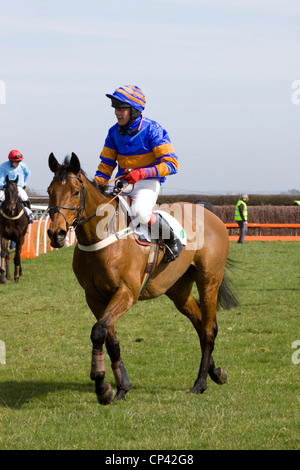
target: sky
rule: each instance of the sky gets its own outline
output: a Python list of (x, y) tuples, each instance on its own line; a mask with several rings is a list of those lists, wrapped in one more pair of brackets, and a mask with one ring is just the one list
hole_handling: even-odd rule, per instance
[(43, 195), (53, 178), (48, 166), (48, 156), (52, 151), (60, 162), (71, 152), (76, 153), (86, 174), (93, 179), (108, 130), (116, 121), (107, 93), (112, 93), (118, 86), (129, 84), (140, 86), (147, 99), (144, 115), (160, 123), (167, 131), (179, 160), (179, 172), (167, 178), (162, 188), (163, 194), (197, 193), (201, 194), (278, 193), (300, 188), (299, 128), (300, 122), (300, 1), (296, 0), (150, 0), (144, 2), (133, 0), (50, 0), (0, 0), (0, 162), (6, 161), (10, 149), (19, 149), (32, 173), (28, 186)]

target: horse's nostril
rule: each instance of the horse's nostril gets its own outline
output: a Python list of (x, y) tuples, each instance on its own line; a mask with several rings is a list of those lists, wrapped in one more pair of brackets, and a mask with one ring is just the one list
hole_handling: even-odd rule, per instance
[(59, 241), (64, 241), (65, 237), (66, 239), (67, 232), (64, 230), (60, 229), (56, 231), (55, 234), (54, 234), (58, 242)]
[(51, 246), (55, 248), (60, 248), (64, 246), (64, 244), (67, 233), (65, 230), (59, 229), (54, 232), (54, 234), (49, 228), (47, 232), (51, 242)]

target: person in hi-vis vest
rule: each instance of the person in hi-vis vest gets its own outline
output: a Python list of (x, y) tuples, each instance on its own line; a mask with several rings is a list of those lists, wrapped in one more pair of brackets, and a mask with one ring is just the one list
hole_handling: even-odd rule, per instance
[(237, 203), (235, 209), (235, 221), (238, 223), (240, 231), (239, 240), (238, 238), (238, 243), (244, 243), (244, 239), (247, 231), (247, 225), (248, 213), (247, 206), (246, 202), (248, 202), (249, 198), (247, 194), (243, 194)]

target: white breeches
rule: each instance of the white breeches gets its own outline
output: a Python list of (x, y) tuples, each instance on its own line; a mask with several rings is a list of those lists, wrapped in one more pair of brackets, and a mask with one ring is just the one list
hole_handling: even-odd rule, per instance
[(132, 191), (132, 185), (123, 193), (128, 195), (131, 200), (131, 207), (132, 213), (135, 218), (132, 225), (136, 226), (139, 224), (147, 225), (149, 221), (158, 197), (160, 189), (160, 180), (153, 178), (138, 181), (134, 186)]
[[(28, 196), (25, 190), (20, 186), (18, 186), (18, 193), (19, 197), (22, 201), (26, 201), (28, 200)], [(0, 190), (0, 201), (3, 202), (5, 198), (5, 195), (4, 190)]]

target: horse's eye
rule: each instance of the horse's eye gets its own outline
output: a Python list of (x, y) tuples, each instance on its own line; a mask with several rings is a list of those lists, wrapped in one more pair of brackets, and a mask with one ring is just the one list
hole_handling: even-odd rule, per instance
[(80, 192), (81, 191), (75, 191), (73, 195), (74, 196), (78, 196)]

